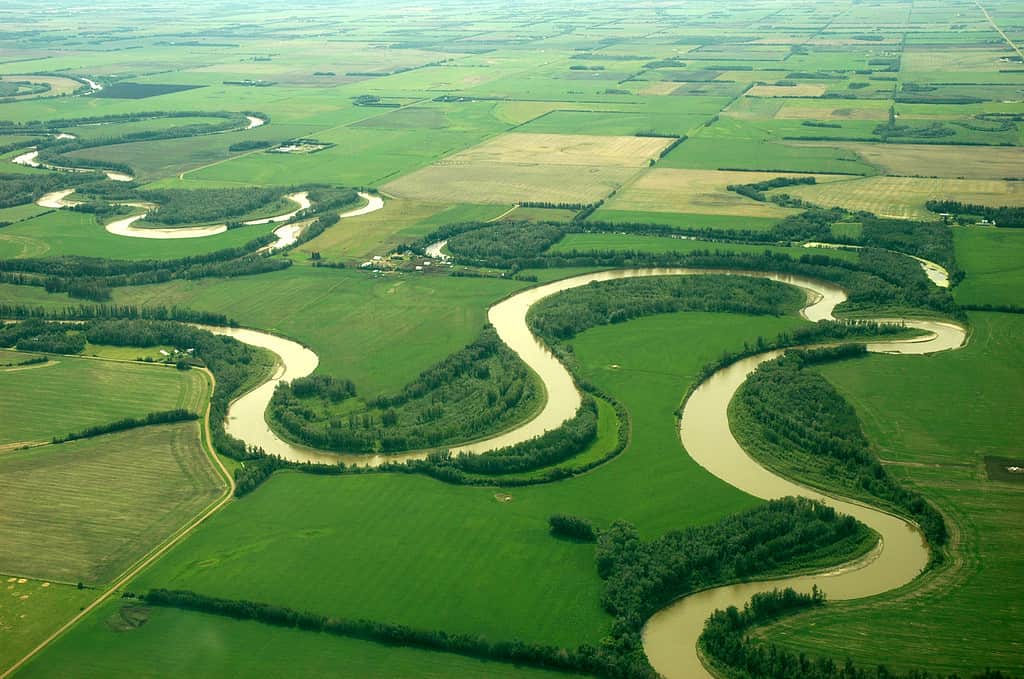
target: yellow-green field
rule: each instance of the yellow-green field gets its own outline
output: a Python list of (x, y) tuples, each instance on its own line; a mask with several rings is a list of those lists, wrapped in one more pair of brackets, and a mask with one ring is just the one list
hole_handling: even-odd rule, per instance
[(0, 573), (73, 583), (101, 584), (109, 581), (183, 525), (220, 494), (223, 483), (199, 444), (199, 422), (146, 427), (108, 435), (4, 454), (0, 459), (4, 490), (0, 497), (0, 545)]
[(788, 187), (777, 190), (822, 206), (842, 208), (853, 211), (866, 210), (881, 216), (908, 219), (938, 219), (937, 215), (928, 211), (924, 204), (930, 200), (954, 200), (966, 203), (993, 206), (1024, 206), (1024, 186), (1019, 182), (985, 179), (920, 178), (880, 176), (845, 180), (833, 183)]
[(890, 144), (854, 142), (788, 142), (793, 147), (825, 146), (842, 148), (853, 151), (867, 162), (880, 168), (887, 174), (894, 175), (997, 180), (1020, 175), (1024, 166), (1024, 147), (993, 147), (920, 144)]
[[(89, 427), (129, 417), (140, 417), (155, 411), (184, 408), (198, 413), (205, 405), (206, 379), (200, 371), (182, 372), (163, 366), (89, 359), (66, 356), (56, 356), (46, 363), (22, 367), (0, 368), (0, 410), (4, 415), (0, 420), (0, 450), (34, 442), (44, 441)], [(11, 351), (3, 362), (16, 363), (38, 355)]]
[[(727, 190), (727, 185), (755, 183), (781, 176), (808, 176), (799, 173), (736, 172), (732, 171), (672, 169), (655, 169), (648, 171), (607, 202), (606, 207), (612, 210), (670, 212), (781, 218), (797, 212), (768, 202), (758, 202)], [(815, 175), (820, 183), (835, 180), (836, 176)]]
[(505, 134), (385, 185), (384, 191), (400, 197), (425, 201), (506, 204), (523, 201), (563, 203), (588, 203), (597, 201), (621, 186), (672, 141), (666, 138), (512, 133)]

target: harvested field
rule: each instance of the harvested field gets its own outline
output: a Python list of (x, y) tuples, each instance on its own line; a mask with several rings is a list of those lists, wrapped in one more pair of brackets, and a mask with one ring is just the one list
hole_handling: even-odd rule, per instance
[(622, 185), (672, 141), (664, 138), (545, 134), (525, 134), (506, 134), (445, 159), (384, 186), (384, 190), (399, 197), (438, 202), (506, 204), (528, 200), (562, 203), (587, 203), (597, 201)]
[[(611, 210), (673, 212), (760, 217), (783, 217), (795, 211), (780, 207), (772, 203), (755, 201), (725, 189), (728, 185), (753, 183), (781, 176), (808, 176), (796, 173), (742, 172), (730, 171), (675, 169), (654, 169), (646, 173), (609, 201), (606, 206)], [(838, 176), (826, 175), (815, 175), (819, 182), (833, 180)]]
[(866, 120), (885, 121), (888, 117), (888, 111), (886, 107), (860, 107), (842, 106), (834, 108), (824, 108), (820, 106), (809, 106), (802, 102), (786, 102), (776, 113), (774, 117), (778, 119), (817, 120)]
[(788, 86), (758, 85), (752, 88), (747, 92), (747, 96), (756, 97), (819, 97), (826, 92), (826, 87), (823, 85), (811, 84), (798, 84), (800, 85)]
[(642, 168), (673, 140), (664, 138), (624, 136), (600, 136), (592, 135), (509, 133), (500, 136), (438, 162), (436, 165), (463, 165), (479, 163), (508, 163), (534, 165), (560, 165)]
[(1024, 170), (1024, 147), (982, 147), (922, 144), (881, 144), (858, 142), (794, 142), (786, 144), (797, 147), (818, 146), (836, 147), (853, 151), (867, 162), (880, 168), (887, 174), (909, 176), (938, 176), (950, 178), (981, 179), (1000, 179), (1020, 176)]
[(648, 83), (639, 91), (639, 94), (646, 96), (657, 95), (669, 95), (681, 87), (680, 83), (671, 81), (657, 81)]
[(434, 165), (383, 186), (384, 191), (399, 197), (415, 200), (460, 203), (508, 204), (524, 201), (564, 203), (594, 202), (606, 196), (634, 175), (635, 169), (620, 167), (595, 167), (564, 165), (521, 165), (513, 163), (478, 163), (462, 165)]
[(925, 201), (946, 199), (991, 206), (1024, 206), (1024, 186), (1019, 182), (977, 179), (918, 178), (882, 176), (850, 180), (821, 185), (790, 187), (779, 190), (819, 205), (841, 207), (852, 211), (866, 210), (882, 216), (911, 219), (938, 219), (937, 215), (925, 209)]
[(220, 493), (221, 482), (199, 445), (199, 423), (192, 422), (156, 427), (148, 427), (68, 443), (6, 454), (0, 457), (0, 474), (4, 479), (4, 491), (0, 498), (0, 545), (0, 572), (74, 583), (80, 581), (91, 584), (106, 583), (194, 516)]

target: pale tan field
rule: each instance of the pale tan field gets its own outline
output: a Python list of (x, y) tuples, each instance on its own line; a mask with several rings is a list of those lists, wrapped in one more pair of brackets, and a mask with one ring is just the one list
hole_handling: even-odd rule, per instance
[(567, 203), (589, 203), (602, 199), (633, 176), (673, 140), (624, 136), (605, 136), (511, 133), (502, 135), (385, 185), (382, 190), (397, 197), (422, 201), (486, 204), (506, 204), (524, 201)]
[(83, 84), (69, 78), (55, 76), (33, 75), (3, 75), (2, 79), (6, 81), (26, 81), (34, 83), (42, 83), (49, 84), (51, 88), (49, 91), (39, 94), (27, 94), (10, 97), (15, 100), (42, 97), (53, 97), (68, 94), (81, 87)]
[[(796, 212), (768, 202), (758, 202), (727, 190), (727, 185), (753, 183), (781, 176), (807, 176), (800, 173), (778, 173), (722, 171), (679, 169), (655, 169), (647, 172), (610, 200), (606, 205), (609, 210), (672, 212), (765, 217), (783, 217)], [(835, 175), (815, 175), (820, 183), (836, 179)]]
[(669, 95), (680, 87), (680, 83), (668, 81), (658, 81), (647, 83), (639, 92), (640, 95), (651, 96)]
[(883, 121), (888, 119), (888, 102), (880, 102), (887, 104), (883, 106), (877, 106), (876, 102), (865, 102), (873, 108), (865, 108), (859, 101), (856, 108), (848, 106), (836, 107), (832, 104), (824, 107), (819, 105), (809, 106), (802, 102), (794, 102), (786, 101), (775, 114), (774, 118), (783, 119), (823, 119), (846, 120), (874, 120)]
[(759, 85), (749, 89), (746, 96), (757, 97), (818, 97), (825, 93), (826, 87), (822, 85), (812, 84), (800, 84), (792, 86)]
[(408, 175), (382, 187), (385, 192), (403, 198), (415, 200), (459, 203), (508, 204), (525, 201), (564, 203), (590, 203), (602, 199), (633, 176), (638, 170), (626, 167), (596, 167), (565, 165), (533, 165), (491, 162), (457, 165), (435, 165)]
[(848, 149), (859, 155), (864, 161), (877, 166), (887, 174), (907, 176), (938, 176), (948, 178), (983, 179), (998, 179), (1024, 177), (1024, 147), (947, 146), (926, 144), (880, 144), (861, 142), (790, 142), (794, 146), (827, 146)]
[(1010, 52), (1001, 45), (994, 48), (968, 49), (959, 46), (956, 50), (909, 47), (902, 53), (901, 64), (904, 72), (921, 71), (966, 71), (973, 72), (996, 71), (1010, 66), (1005, 62), (1000, 61), (1001, 57), (1009, 56)]
[(840, 207), (851, 211), (866, 210), (881, 216), (914, 219), (938, 219), (937, 215), (926, 210), (925, 201), (947, 199), (969, 203), (993, 206), (1024, 206), (1024, 183), (985, 179), (920, 178), (881, 176), (848, 180), (811, 186), (795, 186), (779, 190), (819, 205), (830, 207)]
[(643, 167), (673, 140), (664, 138), (555, 134), (507, 133), (441, 160), (435, 165), (465, 165), (483, 162), (537, 165), (564, 165), (637, 168)]

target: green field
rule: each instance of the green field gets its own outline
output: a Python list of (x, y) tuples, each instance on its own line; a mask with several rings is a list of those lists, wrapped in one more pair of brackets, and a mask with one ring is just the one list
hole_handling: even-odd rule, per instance
[(0, 558), (0, 573), (75, 583), (101, 584), (109, 581), (183, 525), (221, 493), (223, 482), (199, 444), (199, 424), (193, 422), (147, 427), (77, 441), (4, 454), (0, 460), (5, 489), (0, 505), (5, 521), (0, 530), (5, 549)]
[(1020, 305), (1022, 301), (1021, 292), (1024, 288), (1024, 232), (1012, 229), (995, 229), (964, 227), (954, 229), (954, 239), (958, 264), (966, 272), (966, 276), (955, 292), (958, 303), (967, 304)]
[[(599, 608), (600, 582), (595, 572), (592, 546), (554, 540), (547, 534), (546, 519), (555, 512), (575, 513), (604, 526), (619, 517), (632, 521), (649, 537), (673, 528), (707, 522), (753, 504), (753, 500), (706, 473), (682, 452), (673, 413), (697, 369), (719, 355), (722, 346), (737, 346), (759, 334), (770, 336), (803, 322), (793, 318), (754, 318), (729, 314), (699, 313), (663, 315), (588, 331), (573, 342), (585, 377), (621, 400), (634, 419), (631, 445), (614, 461), (584, 476), (557, 484), (509, 489), (511, 502), (497, 502), (494, 488), (457, 487), (424, 478), (378, 474), (322, 479), (293, 473), (280, 474), (243, 502), (233, 504), (202, 527), (181, 546), (140, 577), (134, 587), (186, 588), (217, 596), (252, 598), (337, 615), (377, 619), (451, 631), (476, 630), (496, 639), (516, 638), (573, 645), (596, 642), (607, 630), (611, 619)], [(545, 572), (543, 581), (521, 577), (524, 572)], [(338, 522), (335, 517), (359, 515), (358, 523)]]
[[(883, 662), (893, 668), (923, 668), (933, 672), (965, 674), (986, 666), (1019, 675), (1024, 669), (1016, 644), (1024, 630), (1016, 607), (1024, 593), (1017, 575), (1024, 566), (1020, 549), (1024, 517), (1020, 485), (990, 480), (986, 474), (985, 457), (1024, 458), (1019, 433), (1024, 425), (1024, 409), (1021, 405), (1024, 357), (1017, 338), (1024, 329), (1024, 321), (1014, 315), (971, 313), (972, 338), (965, 350), (929, 357), (876, 357), (824, 366), (822, 372), (856, 408), (868, 436), (892, 474), (936, 503), (952, 525), (954, 537), (951, 562), (923, 580), (922, 585), (865, 601), (829, 605), (825, 610), (787, 620), (766, 630), (768, 637), (814, 655), (825, 654), (841, 659), (850, 656), (865, 667)], [(950, 398), (955, 394), (971, 395), (967, 398)]]
[[(167, 367), (62, 356), (56, 356), (47, 363), (19, 368), (0, 368), (0, 410), (6, 413), (18, 413), (18, 417), (5, 417), (0, 423), (0, 446), (8, 447), (15, 443), (47, 441), (52, 438), (128, 417), (140, 417), (152, 412), (181, 408), (200, 413), (207, 397), (206, 377), (199, 371), (180, 372)], [(5, 354), (4, 363), (15, 363), (37, 355), (11, 351)], [(90, 394), (83, 401), (82, 394)]]
[(125, 627), (120, 610), (125, 603), (115, 600), (104, 605), (42, 656), (18, 673), (19, 677), (60, 677), (60, 668), (74, 665), (76, 676), (95, 678), (126, 674), (139, 677), (185, 676), (194, 677), (293, 677), (296, 664), (313, 675), (328, 676), (343, 671), (346, 675), (402, 679), (409, 677), (440, 679), (451, 677), (554, 679), (575, 675), (490, 662), (454, 655), (266, 626), (259, 623), (168, 609), (143, 609), (144, 624), (136, 628)]
[(49, 257), (72, 255), (118, 259), (168, 259), (202, 254), (221, 249), (241, 246), (274, 230), (275, 225), (259, 225), (233, 229), (217, 235), (201, 238), (158, 240), (154, 239), (125, 237), (108, 233), (93, 215), (65, 210), (57, 210), (23, 221), (0, 230), (0, 258)]
[(79, 611), (80, 607), (85, 606), (96, 596), (96, 592), (90, 589), (79, 590), (74, 586), (8, 576), (0, 578), (0, 590), (5, 595), (0, 597), (0, 652), (0, 665), (6, 667), (15, 662), (44, 638)]

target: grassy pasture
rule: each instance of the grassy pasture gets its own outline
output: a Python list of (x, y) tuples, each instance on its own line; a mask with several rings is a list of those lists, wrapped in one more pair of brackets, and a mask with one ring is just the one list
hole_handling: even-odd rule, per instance
[(0, 474), (4, 479), (5, 492), (0, 499), (0, 512), (5, 518), (0, 533), (5, 548), (0, 557), (0, 572), (74, 583), (80, 581), (95, 585), (109, 581), (191, 518), (220, 493), (223, 483), (199, 444), (199, 422), (145, 428), (0, 455)]
[(844, 208), (851, 211), (866, 210), (882, 216), (912, 219), (938, 219), (937, 215), (926, 210), (925, 201), (946, 199), (991, 206), (1024, 206), (1024, 189), (1019, 182), (984, 179), (919, 178), (879, 176), (813, 185), (787, 187), (777, 190), (819, 205)]
[(344, 675), (398, 679), (446, 679), (450, 677), (510, 679), (556, 679), (573, 675), (478, 660), (455, 655), (268, 626), (259, 623), (162, 608), (143, 609), (140, 618), (146, 620), (140, 628), (126, 628), (121, 622), (123, 601), (109, 601), (17, 674), (21, 677), (57, 677), (60, 668), (74, 667), (77, 677), (96, 678), (126, 675), (150, 678), (172, 675), (216, 679), (220, 677), (288, 677), (299, 671), (310, 676)]
[(825, 366), (821, 370), (855, 406), (869, 437), (893, 474), (937, 503), (957, 530), (952, 562), (919, 586), (865, 601), (827, 605), (825, 610), (789, 619), (768, 628), (766, 636), (804, 652), (852, 658), (864, 667), (883, 662), (890, 667), (966, 675), (989, 667), (1018, 675), (1024, 668), (1018, 645), (1024, 629), (1018, 610), (1023, 591), (1019, 576), (1024, 563), (1020, 548), (1024, 520), (1020, 486), (987, 479), (983, 457), (993, 454), (1020, 458), (1024, 453), (1018, 435), (1024, 423), (1024, 409), (1021, 405), (1024, 357), (1017, 339), (1024, 328), (1019, 315), (971, 313), (973, 333), (970, 345), (960, 351), (922, 358), (874, 356), (868, 359)]
[[(155, 411), (183, 408), (198, 412), (206, 396), (206, 380), (199, 371), (184, 372), (157, 366), (60, 356), (47, 363), (21, 368), (0, 368), (0, 410), (18, 416), (4, 417), (0, 423), (0, 446), (21, 442), (44, 441), (92, 426), (130, 417), (140, 417)], [(10, 352), (5, 362), (18, 362), (37, 355), (21, 352)]]
[(689, 139), (658, 162), (659, 168), (675, 168), (717, 170), (721, 169), (740, 170), (856, 174), (871, 175), (877, 172), (873, 165), (861, 159), (856, 152), (831, 146), (809, 147), (797, 147), (791, 144), (746, 140), (717, 139), (698, 136)]
[[(776, 218), (781, 218), (794, 213), (794, 210), (780, 207), (772, 203), (755, 201), (725, 189), (729, 184), (744, 184), (762, 181), (780, 176), (780, 173), (726, 171), (657, 168), (646, 172), (606, 203), (609, 210), (670, 212)], [(837, 177), (818, 176), (818, 181), (826, 185)], [(801, 173), (787, 173), (797, 177)]]
[(1021, 305), (1021, 292), (1024, 288), (1024, 231), (1017, 229), (1004, 229), (973, 227), (959, 227), (952, 229), (958, 265), (966, 272), (966, 276), (954, 292), (957, 301), (964, 304), (994, 304)]
[(0, 667), (5, 669), (19, 659), (39, 642), (93, 599), (95, 592), (88, 590), (79, 590), (73, 586), (26, 579), (9, 576), (0, 578), (0, 657)]

